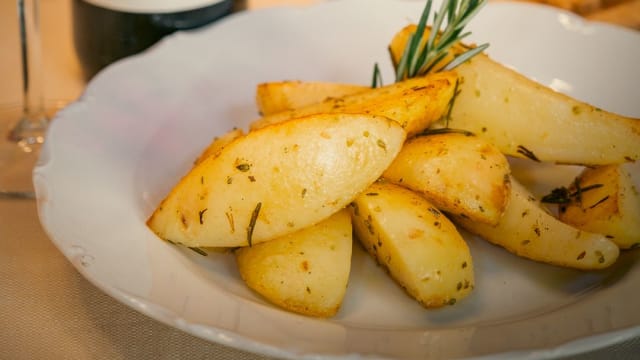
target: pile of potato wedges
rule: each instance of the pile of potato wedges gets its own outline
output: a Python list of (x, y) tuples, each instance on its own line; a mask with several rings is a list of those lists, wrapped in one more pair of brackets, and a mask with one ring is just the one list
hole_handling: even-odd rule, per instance
[[(348, 285), (354, 239), (413, 298), (428, 309), (452, 305), (470, 295), (475, 286), (473, 258), (459, 229), (464, 229), (519, 256), (537, 261), (584, 270), (603, 269), (615, 263), (621, 251), (640, 245), (640, 197), (626, 165), (640, 159), (640, 120), (605, 111), (554, 91), (481, 54), (455, 68), (375, 88), (350, 84), (292, 81), (258, 84), (256, 95), (259, 117), (246, 132), (236, 128), (214, 139), (146, 221), (149, 228), (163, 240), (197, 249), (221, 248), (233, 251), (240, 274), (247, 285), (270, 302), (287, 310), (311, 316), (330, 317), (339, 311)], [(584, 166), (584, 170), (574, 181), (557, 191), (558, 217), (512, 176), (509, 159), (513, 156), (531, 161)], [(392, 60), (396, 63), (416, 25), (410, 25), (398, 32), (389, 45)]]

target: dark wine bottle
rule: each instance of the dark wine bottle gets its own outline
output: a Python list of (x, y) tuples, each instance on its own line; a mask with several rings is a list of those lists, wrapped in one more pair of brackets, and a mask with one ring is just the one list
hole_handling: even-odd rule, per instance
[(233, 0), (73, 0), (73, 24), (74, 44), (85, 78), (90, 79), (103, 68), (117, 60), (142, 51), (150, 47), (163, 37), (176, 31), (196, 29), (212, 22), (230, 13), (233, 8)]

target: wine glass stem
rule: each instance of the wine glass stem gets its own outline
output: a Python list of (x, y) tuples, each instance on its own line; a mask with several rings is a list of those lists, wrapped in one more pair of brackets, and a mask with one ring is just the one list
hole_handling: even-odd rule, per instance
[(40, 33), (39, 0), (17, 0), (22, 64), (23, 98), (22, 116), (9, 135), (12, 140), (21, 142), (28, 146), (42, 143), (48, 123), (44, 108), (42, 68), (42, 54)]

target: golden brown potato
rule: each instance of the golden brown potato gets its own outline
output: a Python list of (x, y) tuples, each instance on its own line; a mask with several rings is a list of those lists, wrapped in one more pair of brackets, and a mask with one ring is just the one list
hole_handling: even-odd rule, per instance
[(640, 245), (640, 196), (628, 172), (623, 165), (610, 165), (591, 168), (586, 168), (577, 178), (575, 182), (568, 187), (567, 196), (569, 203), (561, 205), (559, 209), (559, 219), (580, 229), (605, 235), (623, 249), (635, 247)]
[(452, 220), (469, 231), (482, 237), (490, 242), (503, 247), (516, 255), (533, 260), (561, 266), (585, 270), (590, 270), (606, 268), (615, 262), (619, 255), (619, 249), (617, 245), (603, 235), (588, 232), (577, 229), (558, 220), (533, 196), (516, 180), (512, 179), (511, 198), (500, 222), (495, 226), (483, 224), (455, 215)]
[(415, 137), (407, 141), (396, 158), (383, 174), (384, 178), (394, 183), (421, 193), (439, 209), (451, 213), (464, 216), (472, 220), (488, 224), (497, 224), (506, 206), (509, 196), (510, 167), (506, 157), (493, 145), (478, 137), (457, 133), (446, 133)]
[(256, 93), (256, 101), (259, 112), (262, 116), (271, 115), (279, 112), (296, 109), (309, 105), (322, 102), (330, 98), (335, 98), (367, 91), (371, 87), (356, 85), (313, 81), (309, 82), (297, 81), (281, 81), (279, 82), (272, 82), (262, 83), (257, 86)]
[(241, 129), (233, 129), (219, 137), (215, 137), (209, 145), (205, 148), (194, 162), (194, 166), (198, 164), (208, 157), (213, 156), (218, 156), (222, 149), (233, 141), (245, 135)]
[[(611, 113), (557, 92), (514, 71), (493, 60), (483, 53), (455, 68), (460, 77), (458, 89), (459, 93), (455, 98), (448, 123), (449, 127), (471, 131), (493, 143), (504, 153), (512, 156), (534, 158), (538, 160), (567, 164), (600, 165), (640, 160), (640, 120)], [(393, 61), (397, 62), (403, 51), (409, 34), (415, 31), (415, 25), (409, 25), (396, 34), (390, 45), (390, 50)], [(467, 47), (460, 45), (453, 50), (458, 53)], [(444, 121), (433, 126), (444, 127)]]
[(273, 124), (308, 115), (323, 113), (362, 113), (385, 116), (399, 123), (407, 132), (411, 136), (421, 131), (446, 113), (451, 99), (454, 93), (457, 76), (454, 72), (442, 72), (427, 77), (412, 79), (359, 93), (336, 98), (330, 98), (320, 103), (309, 105), (293, 110), (281, 112), (263, 117), (251, 124), (251, 131)]
[(473, 264), (469, 248), (453, 224), (439, 211), (423, 197), (408, 189), (386, 182), (379, 182), (373, 184), (355, 199), (350, 208), (352, 215), (354, 231), (357, 237), (364, 247), (410, 295), (427, 308), (451, 305), (469, 295), (474, 286)]
[(328, 317), (335, 315), (341, 306), (347, 287), (351, 265), (352, 241), (352, 228), (348, 210), (342, 210), (327, 219), (315, 225), (277, 239), (247, 247), (238, 248), (235, 252), (239, 272), (247, 285), (273, 303), (287, 310), (311, 316)]
[(171, 191), (147, 221), (148, 225), (160, 238), (191, 247), (231, 247), (255, 244), (288, 234), (321, 221), (350, 203), (354, 197), (382, 174), (399, 151), (407, 133), (395, 122), (379, 116), (347, 114), (321, 114), (282, 123), (249, 133), (225, 146), (218, 155), (209, 157), (193, 168)]

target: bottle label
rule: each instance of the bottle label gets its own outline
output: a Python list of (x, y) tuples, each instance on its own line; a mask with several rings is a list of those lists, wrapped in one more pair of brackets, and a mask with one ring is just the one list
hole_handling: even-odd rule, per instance
[(221, 0), (83, 0), (86, 2), (96, 6), (105, 8), (116, 11), (136, 13), (167, 13), (191, 10), (212, 5), (223, 1)]

